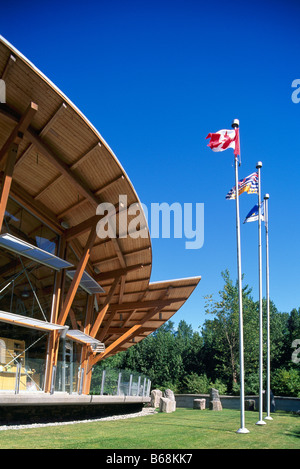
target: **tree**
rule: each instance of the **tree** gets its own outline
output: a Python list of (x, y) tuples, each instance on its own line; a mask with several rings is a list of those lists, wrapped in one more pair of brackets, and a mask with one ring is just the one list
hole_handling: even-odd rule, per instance
[[(219, 300), (214, 300), (211, 295), (206, 297), (206, 313), (216, 316), (213, 320), (206, 321), (204, 325), (204, 340), (209, 337), (209, 348), (213, 349), (214, 365), (215, 370), (212, 377), (218, 377), (227, 382), (230, 388), (238, 383), (239, 367), (239, 306), (238, 283), (234, 285), (230, 277), (228, 270), (221, 273), (225, 283), (223, 289), (219, 293)], [(256, 328), (257, 321), (255, 304), (250, 296), (251, 290), (246, 284), (242, 291), (244, 323), (244, 338), (247, 332), (248, 343), (244, 340), (245, 349), (248, 348), (248, 355), (252, 365), (253, 346), (257, 341), (253, 332)], [(209, 376), (212, 374), (207, 370)], [(232, 378), (228, 379), (229, 375)]]
[(134, 370), (145, 374), (152, 380), (152, 387), (165, 387), (168, 385), (176, 386), (184, 373), (182, 357), (180, 351), (179, 342), (176, 341), (174, 326), (173, 321), (168, 321), (157, 330), (142, 341), (137, 344), (124, 353), (123, 360), (123, 368)]
[(272, 376), (272, 388), (275, 394), (280, 395), (285, 395), (295, 397), (300, 397), (300, 374), (299, 370), (291, 368), (289, 369), (281, 368), (276, 370)]
[[(152, 388), (157, 387), (163, 390), (167, 387), (184, 392), (200, 392), (213, 384), (224, 391), (225, 387), (230, 393), (239, 393), (240, 374), (239, 353), (239, 316), (238, 283), (233, 284), (227, 269), (223, 274), (224, 285), (217, 300), (210, 295), (206, 296), (205, 312), (211, 317), (205, 321), (201, 333), (193, 331), (192, 326), (181, 320), (176, 329), (170, 320), (143, 340), (127, 350), (103, 361), (93, 375), (99, 384), (103, 367), (134, 371), (144, 374), (152, 380)], [(300, 339), (300, 309), (293, 309), (290, 314), (278, 312), (274, 303), (270, 301), (271, 381), (273, 388), (284, 395), (297, 395), (299, 365), (291, 361), (293, 349), (292, 344), (295, 339)], [(243, 305), (245, 393), (257, 394), (259, 387), (259, 302), (253, 300), (249, 286), (245, 285), (242, 292)], [(263, 317), (264, 360), (266, 357), (266, 300), (263, 299)]]

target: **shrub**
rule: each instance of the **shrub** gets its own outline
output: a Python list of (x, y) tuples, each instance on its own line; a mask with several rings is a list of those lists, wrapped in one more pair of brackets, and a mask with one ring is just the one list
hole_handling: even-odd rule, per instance
[(257, 395), (259, 392), (259, 376), (258, 372), (254, 372), (256, 373), (250, 373), (245, 375), (245, 391), (246, 395)]
[(206, 374), (199, 375), (193, 372), (192, 372), (184, 378), (181, 389), (181, 392), (185, 393), (198, 394), (204, 394), (208, 393), (209, 385), (210, 387), (209, 381), (206, 375)]
[(275, 371), (271, 376), (272, 384), (271, 383), (272, 390), (275, 395), (295, 397), (300, 397), (300, 370), (298, 370), (293, 368), (287, 369), (282, 368)]
[(175, 384), (171, 382), (164, 382), (161, 384), (156, 384), (156, 386), (155, 387), (151, 386), (151, 389), (158, 389), (162, 391), (163, 394), (165, 390), (168, 389), (172, 390), (174, 394), (177, 394), (179, 391), (178, 386)]
[(223, 384), (221, 380), (217, 378), (214, 383), (212, 382), (210, 383), (210, 387), (212, 387), (218, 390), (220, 395), (225, 395), (227, 392), (227, 386), (224, 384)]

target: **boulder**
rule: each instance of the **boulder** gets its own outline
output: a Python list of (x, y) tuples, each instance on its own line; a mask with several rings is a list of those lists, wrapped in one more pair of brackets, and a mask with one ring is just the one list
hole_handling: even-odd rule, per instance
[(174, 392), (170, 389), (166, 389), (164, 392), (163, 397), (165, 397), (173, 401), (175, 401), (175, 397)]
[(210, 391), (210, 399), (209, 408), (210, 410), (221, 411), (222, 409), (222, 405), (219, 397), (219, 393), (217, 389), (211, 388)]
[(250, 411), (255, 411), (256, 409), (256, 404), (254, 399), (246, 399), (245, 402), (245, 410)]
[(169, 399), (172, 403), (172, 407), (174, 412), (176, 409), (176, 402), (174, 392), (170, 389), (166, 389), (163, 394), (163, 397)]
[(165, 397), (161, 397), (160, 399), (160, 403), (159, 410), (162, 412), (168, 413), (172, 413), (174, 410), (174, 401), (172, 401), (169, 399)]
[(162, 391), (158, 390), (160, 389), (156, 389), (151, 391), (151, 407), (158, 408), (160, 404), (160, 399), (162, 396)]
[(193, 408), (195, 409), (204, 410), (206, 407), (206, 400), (205, 398), (203, 399), (194, 399), (193, 404)]
[(219, 399), (220, 399), (219, 396), (219, 392), (218, 390), (214, 388), (210, 388), (210, 400)]
[(213, 399), (215, 400), (211, 400), (209, 405), (209, 409), (215, 411), (222, 411), (222, 405), (220, 399)]

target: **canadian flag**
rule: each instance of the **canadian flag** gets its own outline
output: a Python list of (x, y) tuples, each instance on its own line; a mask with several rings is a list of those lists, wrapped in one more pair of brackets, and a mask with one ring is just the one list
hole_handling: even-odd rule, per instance
[(229, 148), (233, 149), (236, 156), (240, 154), (238, 129), (234, 129), (230, 130), (223, 129), (215, 133), (209, 133), (206, 138), (210, 138), (210, 142), (208, 145), (212, 150), (216, 152), (220, 152), (225, 150)]

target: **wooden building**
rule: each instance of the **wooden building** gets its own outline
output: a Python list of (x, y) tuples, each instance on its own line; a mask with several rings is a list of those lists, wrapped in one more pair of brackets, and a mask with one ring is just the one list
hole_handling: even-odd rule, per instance
[[(150, 283), (152, 260), (151, 239), (143, 209), (133, 186), (123, 167), (100, 134), (68, 98), (19, 52), (4, 39), (0, 37), (0, 70), (1, 84), (5, 89), (5, 103), (0, 104), (0, 305), (0, 380), (7, 379), (22, 355), (28, 375), (40, 391), (48, 393), (55, 389), (59, 363), (62, 357), (75, 356), (81, 372), (82, 394), (89, 394), (92, 369), (97, 362), (132, 346), (160, 327), (182, 306), (198, 284), (200, 277)], [(129, 228), (138, 218), (139, 223), (133, 236)], [(98, 207), (108, 203), (108, 212), (102, 213)], [(99, 230), (106, 228), (107, 236), (98, 237)], [(136, 207), (135, 215), (129, 213), (128, 206)], [(21, 355), (13, 346), (22, 344)], [(73, 377), (69, 378), (73, 387)]]

